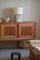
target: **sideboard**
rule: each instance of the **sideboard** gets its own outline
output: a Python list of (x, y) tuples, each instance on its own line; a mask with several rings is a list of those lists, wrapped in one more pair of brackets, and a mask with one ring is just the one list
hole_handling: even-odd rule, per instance
[(0, 22), (0, 41), (7, 41), (11, 40), (10, 41), (16, 40), (17, 41), (26, 40), (30, 39), (28, 40), (33, 39), (35, 39), (36, 29), (36, 23), (34, 22)]

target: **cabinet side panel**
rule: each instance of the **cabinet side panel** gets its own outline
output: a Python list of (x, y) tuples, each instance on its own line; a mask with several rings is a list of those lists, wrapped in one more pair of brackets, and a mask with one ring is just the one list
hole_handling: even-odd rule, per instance
[(0, 38), (1, 36), (1, 25), (0, 27)]

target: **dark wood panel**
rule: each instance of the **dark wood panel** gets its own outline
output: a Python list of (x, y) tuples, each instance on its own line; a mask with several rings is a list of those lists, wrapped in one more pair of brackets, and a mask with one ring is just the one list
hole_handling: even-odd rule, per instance
[(13, 26), (9, 27), (11, 26), (6, 27), (8, 26), (4, 27), (4, 36), (15, 36), (15, 27), (11, 27)]
[(21, 27), (21, 36), (31, 36), (32, 34), (32, 27)]

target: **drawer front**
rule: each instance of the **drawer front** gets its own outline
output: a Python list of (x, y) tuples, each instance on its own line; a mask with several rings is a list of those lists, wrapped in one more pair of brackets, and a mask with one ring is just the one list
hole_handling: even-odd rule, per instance
[(7, 24), (3, 25), (2, 26), (2, 37), (15, 37), (13, 38), (17, 37), (17, 24), (10, 24), (12, 25), (9, 24), (5, 25)]

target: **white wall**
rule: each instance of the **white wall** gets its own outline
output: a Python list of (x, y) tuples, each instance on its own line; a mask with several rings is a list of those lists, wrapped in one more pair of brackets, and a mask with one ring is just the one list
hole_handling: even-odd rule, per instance
[[(16, 7), (22, 6), (24, 9), (23, 20), (27, 21), (30, 20), (28, 21), (32, 20), (30, 21), (35, 20), (37, 20), (35, 21), (39, 20), (39, 0), (2, 0), (0, 3), (0, 10), (3, 11), (3, 9), (8, 8), (9, 8), (13, 7), (11, 8)], [(3, 15), (3, 12), (1, 12), (2, 14)], [(1, 17), (1, 13), (0, 15)], [(4, 16), (2, 16), (2, 17), (3, 17)]]

